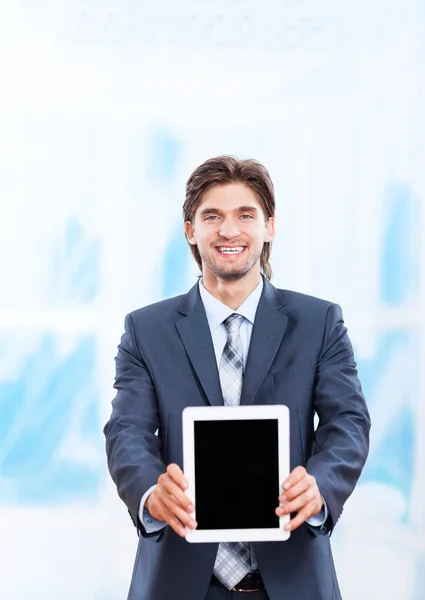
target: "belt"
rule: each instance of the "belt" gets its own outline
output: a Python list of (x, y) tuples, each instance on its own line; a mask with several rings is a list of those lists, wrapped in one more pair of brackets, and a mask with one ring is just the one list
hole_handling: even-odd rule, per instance
[[(254, 592), (266, 589), (265, 588), (264, 583), (258, 570), (254, 571), (251, 571), (237, 584), (230, 591), (245, 592)], [(211, 583), (217, 585), (222, 585), (220, 581), (213, 575)]]

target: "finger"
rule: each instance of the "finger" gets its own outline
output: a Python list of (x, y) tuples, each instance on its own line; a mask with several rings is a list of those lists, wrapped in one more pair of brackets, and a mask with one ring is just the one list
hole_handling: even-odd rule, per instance
[(186, 535), (186, 530), (177, 518), (170, 514), (167, 519), (165, 519), (169, 526), (181, 537), (185, 537)]
[[(196, 522), (186, 509), (180, 506), (172, 496), (166, 496), (161, 500), (164, 506), (166, 511), (173, 515), (178, 517), (181, 522), (186, 526), (193, 528), (197, 526)], [(195, 511), (192, 505), (191, 508), (193, 509), (191, 512)]]
[(304, 467), (300, 466), (297, 466), (284, 481), (282, 486), (284, 490), (288, 490), (299, 481), (306, 475), (306, 471)]
[(182, 525), (191, 529), (195, 529), (197, 526), (197, 522), (184, 510), (176, 505), (172, 511), (173, 515), (178, 518), (178, 519), (182, 524)]
[(289, 514), (293, 512), (300, 511), (306, 506), (310, 504), (311, 502), (315, 502), (316, 507), (319, 502), (319, 495), (315, 488), (308, 488), (307, 490), (298, 496), (293, 500), (284, 504), (278, 508), (276, 512), (278, 515)]
[(304, 492), (309, 489), (313, 485), (306, 476), (299, 481), (289, 489), (284, 491), (284, 493), (279, 496), (279, 502), (291, 501)]
[(160, 495), (161, 499), (168, 504), (171, 501), (175, 501), (179, 505), (189, 512), (193, 512), (194, 508), (191, 501), (177, 484), (169, 477), (168, 472), (160, 476), (158, 480), (158, 487), (153, 491)]
[(315, 503), (311, 501), (311, 503), (305, 506), (303, 510), (302, 510), (292, 519), (284, 526), (284, 530), (292, 531), (298, 528), (302, 524), (310, 517), (314, 514)]
[(183, 472), (177, 464), (171, 463), (173, 464), (168, 465), (166, 471), (170, 477), (182, 490), (186, 490), (188, 487), (188, 482)]
[(189, 516), (185, 511), (176, 505), (175, 504), (172, 511), (167, 505), (163, 503), (161, 499), (157, 499), (155, 503), (155, 509), (158, 516), (154, 518), (157, 518), (169, 524), (178, 535), (185, 537), (186, 533), (185, 527), (189, 527), (191, 529), (195, 529), (197, 525), (196, 521)]

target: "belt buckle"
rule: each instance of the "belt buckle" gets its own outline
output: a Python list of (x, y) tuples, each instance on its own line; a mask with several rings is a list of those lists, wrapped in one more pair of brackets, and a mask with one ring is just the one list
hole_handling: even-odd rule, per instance
[[(248, 575), (257, 576), (257, 586), (258, 584), (259, 573), (257, 569), (257, 571), (253, 571), (248, 574), (238, 583), (231, 589), (231, 591), (244, 592), (257, 592), (265, 588), (261, 588), (257, 587), (257, 588), (246, 589), (246, 587), (239, 587), (243, 582), (246, 579), (248, 579), (247, 584), (247, 586), (250, 582), (248, 576)], [(254, 581), (253, 584), (255, 584)]]

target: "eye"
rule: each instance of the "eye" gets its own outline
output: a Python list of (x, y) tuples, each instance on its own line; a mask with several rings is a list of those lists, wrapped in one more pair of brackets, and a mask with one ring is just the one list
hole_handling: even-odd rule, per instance
[(204, 220), (207, 221), (211, 221), (219, 219), (217, 215), (208, 215), (210, 216), (206, 216)]
[(241, 215), (241, 217), (243, 220), (248, 220), (253, 219), (253, 216), (249, 214), (245, 214)]

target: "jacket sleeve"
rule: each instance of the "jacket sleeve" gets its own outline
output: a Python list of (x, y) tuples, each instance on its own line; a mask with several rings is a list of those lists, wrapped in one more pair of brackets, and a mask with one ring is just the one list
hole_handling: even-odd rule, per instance
[(315, 444), (314, 451), (306, 466), (307, 471), (315, 477), (320, 491), (325, 500), (329, 513), (324, 531), (331, 532), (339, 519), (345, 502), (352, 492), (360, 475), (368, 454), (369, 442), (370, 418), (357, 373), (352, 346), (344, 324), (341, 309), (338, 305), (331, 304), (327, 312), (323, 343), (317, 366), (314, 399), (314, 408), (319, 418), (319, 422), (315, 434)]
[[(157, 482), (159, 475), (166, 470), (160, 452), (161, 442), (157, 434), (160, 424), (156, 395), (149, 370), (139, 351), (134, 331), (133, 319), (130, 313), (125, 319), (125, 333), (123, 334), (116, 359), (116, 374), (114, 387), (118, 391), (112, 403), (112, 414), (104, 430), (109, 471), (117, 487), (119, 495), (127, 506), (133, 522), (141, 535), (148, 536), (138, 517), (139, 506), (144, 493)], [(159, 537), (159, 533), (152, 533), (152, 537)]]

